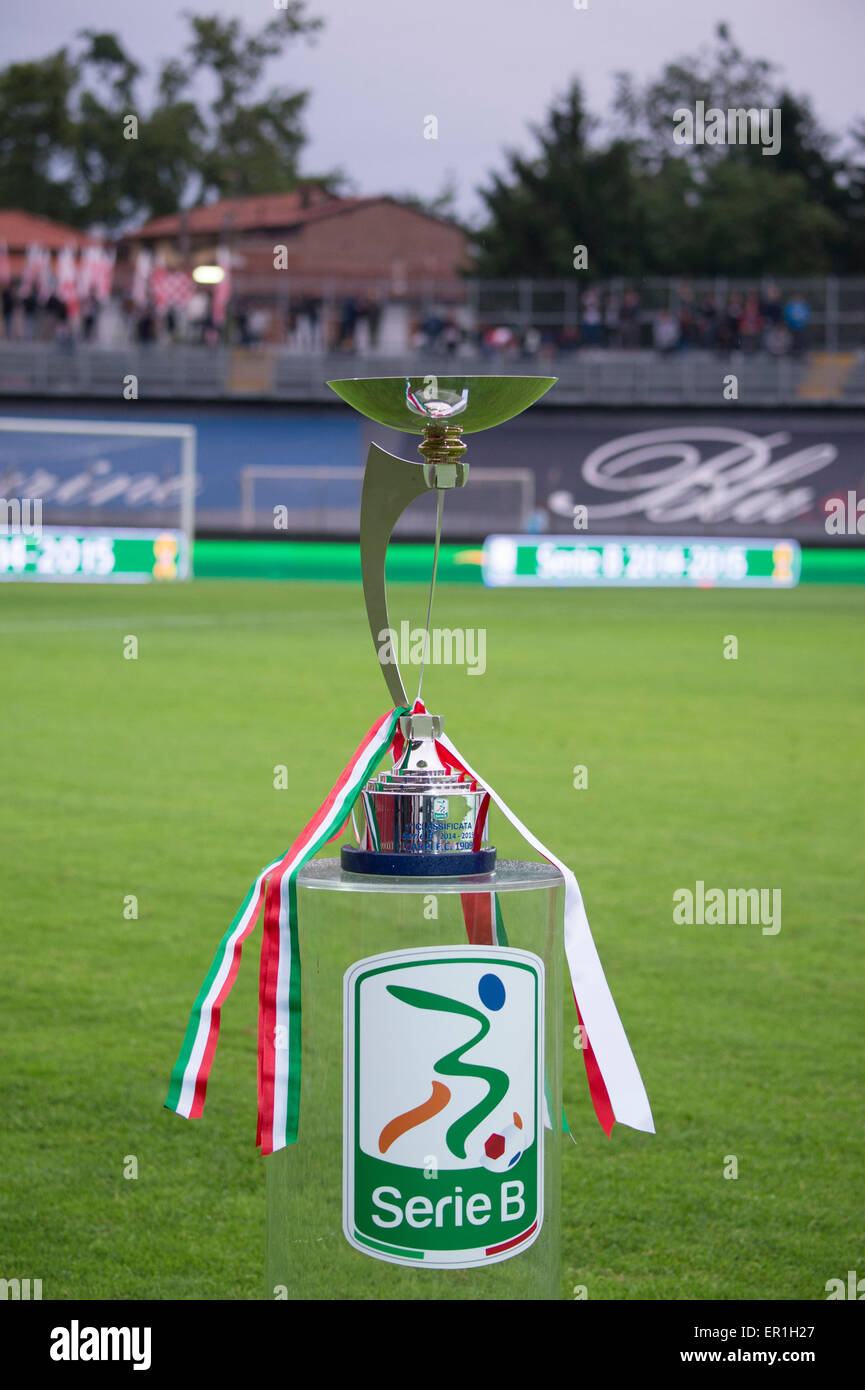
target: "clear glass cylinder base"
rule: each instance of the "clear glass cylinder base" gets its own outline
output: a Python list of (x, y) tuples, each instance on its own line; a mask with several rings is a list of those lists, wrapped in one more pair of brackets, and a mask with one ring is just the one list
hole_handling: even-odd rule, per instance
[(500, 860), (494, 874), (460, 878), (376, 878), (343, 872), (337, 860), (314, 860), (298, 879), (302, 1006), (302, 1060), (298, 1142), (267, 1158), (266, 1298), (315, 1300), (555, 1299), (559, 1297), (562, 995), (561, 876), (550, 864)]

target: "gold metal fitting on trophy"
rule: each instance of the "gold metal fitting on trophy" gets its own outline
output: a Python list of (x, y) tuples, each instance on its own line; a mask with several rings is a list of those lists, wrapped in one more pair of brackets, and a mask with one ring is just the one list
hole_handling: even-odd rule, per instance
[(462, 430), (460, 426), (442, 421), (425, 422), (423, 441), (417, 446), (424, 459), (424, 476), (428, 487), (443, 490), (464, 486), (468, 479), (469, 467), (463, 458), (467, 446), (462, 439)]

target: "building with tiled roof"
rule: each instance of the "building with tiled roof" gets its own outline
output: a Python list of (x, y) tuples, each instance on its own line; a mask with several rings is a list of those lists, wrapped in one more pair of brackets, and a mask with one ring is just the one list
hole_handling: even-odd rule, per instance
[(35, 244), (51, 251), (57, 251), (68, 246), (79, 248), (100, 244), (98, 239), (64, 224), (17, 209), (0, 209), (0, 246), (5, 242), (9, 255), (10, 271), (13, 276), (20, 275), (23, 270), (28, 246)]
[(294, 192), (223, 200), (153, 220), (126, 234), (121, 243), (130, 254), (146, 248), (169, 267), (189, 269), (215, 261), (220, 250), (229, 250), (236, 290), (254, 294), (278, 294), (281, 286), (320, 294), (337, 281), (341, 290), (361, 292), (375, 281), (392, 293), (404, 293), (421, 281), (458, 282), (468, 263), (466, 234), (457, 226), (387, 196), (339, 198), (310, 187)]

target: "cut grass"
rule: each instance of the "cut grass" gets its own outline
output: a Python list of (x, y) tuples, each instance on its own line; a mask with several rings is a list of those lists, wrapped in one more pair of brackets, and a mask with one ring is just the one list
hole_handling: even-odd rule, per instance
[[(865, 1267), (862, 1143), (863, 1041), (862, 775), (863, 589), (826, 586), (787, 593), (440, 590), (435, 607), (440, 624), (487, 627), (486, 678), (439, 666), (425, 678), (425, 696), (459, 746), (536, 833), (577, 870), (606, 972), (651, 1096), (658, 1132), (654, 1138), (617, 1127), (608, 1142), (593, 1119), (578, 1052), (565, 1059), (565, 1100), (577, 1147), (566, 1145), (563, 1186), (563, 1295), (584, 1284), (591, 1299), (825, 1298), (825, 1281)], [(44, 1298), (261, 1298), (263, 1291), (264, 1165), (254, 1149), (257, 940), (250, 942), (223, 1024), (205, 1120), (186, 1123), (161, 1108), (189, 1009), (217, 942), (260, 866), (285, 848), (324, 796), (352, 748), (387, 703), (355, 586), (209, 582), (174, 588), (119, 589), (6, 586), (0, 592), (0, 706), (3, 718), (0, 895), (4, 935), (0, 1277), (43, 1278)], [(701, 879), (709, 886), (781, 888), (782, 927), (673, 925), (673, 892)], [(493, 836), (502, 854), (525, 857), (526, 850), (497, 816)], [(392, 593), (393, 612), (421, 611), (425, 595), (417, 587)], [(124, 636), (138, 636), (138, 660), (123, 659)], [(288, 789), (273, 789), (275, 765), (290, 768)], [(575, 765), (588, 767), (588, 789), (573, 789)], [(738, 638), (738, 660), (722, 658), (727, 634)], [(138, 920), (123, 918), (128, 894), (138, 897)], [(138, 1159), (138, 1179), (123, 1178), (127, 1155)], [(738, 1178), (723, 1177), (728, 1155), (738, 1159)]]

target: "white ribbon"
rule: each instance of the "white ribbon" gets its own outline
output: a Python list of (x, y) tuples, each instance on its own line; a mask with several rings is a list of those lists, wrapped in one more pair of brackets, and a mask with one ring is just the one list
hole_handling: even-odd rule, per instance
[(475, 771), (446, 735), (442, 734), (438, 740), (489, 793), (492, 800), (525, 841), (560, 871), (565, 881), (564, 942), (573, 990), (584, 1026), (605, 1085), (616, 1121), (638, 1130), (654, 1133), (655, 1129), (648, 1097), (606, 979), (591, 932), (580, 889), (574, 873), (535, 837), (493, 789), (488, 780)]

